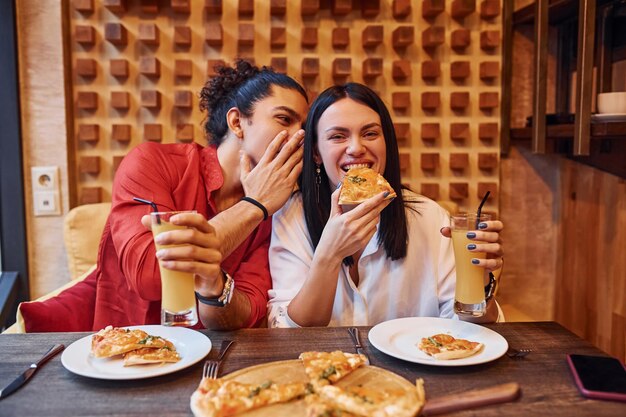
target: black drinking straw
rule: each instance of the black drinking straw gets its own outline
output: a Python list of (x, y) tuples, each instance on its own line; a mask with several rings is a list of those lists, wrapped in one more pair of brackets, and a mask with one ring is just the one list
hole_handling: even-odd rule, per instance
[(483, 206), (486, 202), (490, 194), (490, 191), (487, 191), (480, 204), (477, 211), (477, 217), (476, 221), (475, 228), (478, 229), (479, 221), (480, 223), (480, 218)]
[[(144, 204), (150, 205), (155, 213), (158, 212), (158, 209), (155, 203), (151, 201), (143, 199), (137, 197), (133, 197), (133, 200), (140, 202)], [(156, 216), (157, 224), (161, 224), (160, 217), (158, 214)]]

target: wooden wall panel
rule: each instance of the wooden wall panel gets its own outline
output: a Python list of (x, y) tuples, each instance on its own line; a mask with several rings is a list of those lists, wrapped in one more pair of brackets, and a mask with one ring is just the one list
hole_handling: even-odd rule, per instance
[(626, 310), (626, 180), (565, 159), (562, 164), (561, 213), (559, 248), (560, 271), (557, 276), (555, 304), (555, 319), (579, 335), (587, 339), (602, 349), (621, 358), (626, 359), (626, 340), (625, 336)]
[[(203, 116), (198, 109), (197, 94), (211, 70), (209, 62), (232, 62), (235, 57), (250, 57), (259, 65), (275, 64), (302, 83), (314, 95), (331, 84), (351, 81), (364, 82), (382, 95), (397, 123), (405, 133), (400, 146), (408, 161), (418, 161), (422, 151), (438, 154), (445, 163), (426, 176), (417, 164), (406, 164), (403, 171), (403, 182), (418, 191), (426, 184), (439, 184), (440, 200), (455, 199), (461, 209), (473, 209), (479, 202), (478, 183), (499, 184), (499, 160), (493, 169), (480, 169), (477, 155), (498, 153), (499, 141), (479, 139), (479, 124), (499, 124), (500, 72), (480, 78), (480, 65), (487, 62), (500, 66), (500, 12), (481, 16), (479, 4), (453, 19), (452, 2), (440, 2), (446, 7), (424, 17), (421, 3), (407, 2), (398, 10), (393, 9), (393, 2), (309, 2), (302, 0), (284, 2), (286, 7), (270, 11), (272, 3), (264, 0), (223, 1), (218, 9), (203, 1), (191, 2), (190, 9), (174, 10), (169, 1), (159, 2), (157, 9), (143, 10), (139, 1), (128, 1), (123, 10), (103, 6), (102, 1), (94, 1), (93, 11), (86, 11), (73, 2), (69, 12), (71, 40), (73, 100), (77, 102), (74, 124), (76, 131), (83, 125), (99, 125), (99, 140), (75, 140), (76, 160), (100, 156), (99, 172), (79, 176), (77, 183), (78, 203), (94, 200), (93, 189), (101, 189), (101, 199), (109, 201), (115, 162), (143, 140), (158, 140), (164, 143), (193, 140), (205, 144), (201, 123)], [(439, 124), (440, 138), (421, 140), (423, 123)], [(450, 154), (466, 154), (468, 163), (464, 170), (450, 169)], [(464, 141), (452, 140), (450, 131), (455, 124), (468, 125)], [(130, 126), (130, 140), (115, 140), (113, 125)], [(93, 41), (80, 43), (75, 34), (82, 27), (93, 27)], [(422, 93), (439, 93), (440, 103), (434, 107), (421, 103)], [(453, 46), (452, 33), (465, 33), (463, 48)], [(423, 72), (423, 63), (435, 63), (438, 71), (429, 75)], [(494, 197), (488, 204), (488, 211), (498, 212), (498, 200)], [(392, 108), (393, 97), (404, 93), (403, 104)], [(88, 100), (94, 91), (98, 94), (95, 104)]]
[(554, 320), (554, 293), (557, 270), (557, 259), (560, 185), (558, 171), (555, 167), (558, 163), (558, 157), (531, 154), (529, 148), (512, 146), (508, 156), (501, 159), (500, 201), (502, 217), (505, 227), (501, 236), (504, 245), (505, 255), (501, 286), (498, 297), (508, 320)]

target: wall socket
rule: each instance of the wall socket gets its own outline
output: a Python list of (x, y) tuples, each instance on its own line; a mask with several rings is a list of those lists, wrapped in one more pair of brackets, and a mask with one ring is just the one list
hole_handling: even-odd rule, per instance
[(31, 168), (31, 173), (33, 196), (34, 216), (58, 216), (62, 214), (60, 195), (60, 175), (58, 166), (42, 166)]

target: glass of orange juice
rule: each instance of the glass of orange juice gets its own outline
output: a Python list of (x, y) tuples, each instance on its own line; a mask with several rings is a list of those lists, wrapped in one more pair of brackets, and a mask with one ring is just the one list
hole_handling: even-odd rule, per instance
[(466, 213), (462, 213), (451, 217), (451, 224), (452, 238), (455, 257), (456, 271), (456, 285), (454, 309), (456, 314), (469, 316), (480, 317), (486, 313), (486, 305), (484, 288), (485, 284), (486, 271), (483, 267), (472, 264), (472, 258), (485, 259), (486, 253), (471, 252), (467, 249), (467, 245), (473, 243), (481, 243), (467, 238), (467, 232), (476, 231), (478, 223), (485, 221), (491, 220), (491, 216), (487, 214), (481, 214), (479, 218), (476, 214)]
[[(164, 268), (159, 260), (159, 265), (162, 288), (161, 313), (161, 324), (168, 326), (182, 326), (187, 327), (195, 325), (198, 321), (194, 289), (194, 274), (186, 272), (176, 271)], [(181, 213), (194, 213), (197, 211), (176, 211), (172, 212), (151, 212), (151, 227), (154, 238), (161, 233), (168, 231), (182, 229), (186, 229), (186, 226), (175, 225), (170, 222), (170, 218), (175, 215)], [(173, 247), (176, 245), (160, 245), (155, 242), (156, 250), (164, 248)]]

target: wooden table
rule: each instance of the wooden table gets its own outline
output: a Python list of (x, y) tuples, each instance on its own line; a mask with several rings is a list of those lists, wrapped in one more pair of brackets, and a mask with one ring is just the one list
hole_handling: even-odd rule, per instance
[[(362, 341), (373, 365), (388, 369), (412, 381), (417, 377), (424, 377), (427, 396), (434, 397), (509, 382), (518, 382), (522, 389), (522, 397), (515, 402), (455, 413), (459, 416), (531, 416), (538, 415), (561, 416), (626, 416), (626, 404), (622, 403), (586, 399), (579, 394), (566, 363), (565, 353), (604, 355), (602, 352), (554, 322), (496, 324), (487, 326), (504, 336), (512, 347), (530, 347), (534, 351), (523, 359), (511, 359), (506, 356), (486, 364), (463, 367), (434, 367), (406, 362), (386, 355), (371, 346), (365, 336), (369, 328), (361, 328)], [(201, 379), (202, 362), (173, 374), (144, 380), (114, 381), (90, 379), (72, 374), (64, 368), (59, 355), (41, 368), (30, 382), (7, 399), (0, 401), (0, 416), (81, 416), (85, 415), (130, 416), (190, 416), (189, 399)], [(339, 349), (353, 353), (353, 346), (347, 328), (311, 328), (307, 329), (254, 329), (231, 332), (206, 332), (216, 348), (225, 338), (237, 341), (223, 363), (222, 374), (265, 362), (297, 358), (302, 351), (309, 350), (331, 351)], [(5, 386), (55, 343), (63, 343), (67, 346), (88, 333), (50, 333), (46, 334), (12, 334), (0, 335), (0, 387)], [(216, 356), (215, 349), (209, 356)]]

